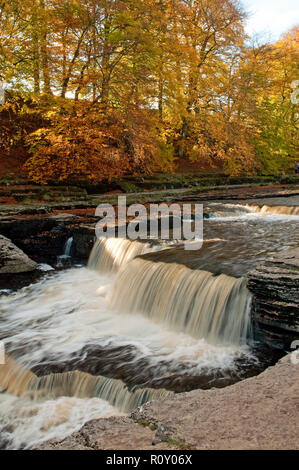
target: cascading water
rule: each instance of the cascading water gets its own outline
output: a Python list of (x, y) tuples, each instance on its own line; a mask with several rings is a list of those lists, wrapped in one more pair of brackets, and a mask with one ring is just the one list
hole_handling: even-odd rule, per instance
[[(46, 378), (39, 378), (29, 370), (21, 366), (7, 355), (4, 364), (0, 366), (0, 448), (13, 449), (31, 448), (51, 438), (62, 439), (69, 435), (70, 433), (80, 429), (88, 420), (112, 416), (120, 413), (105, 401), (98, 398), (81, 399), (74, 396), (68, 397), (67, 393), (70, 389), (71, 384), (75, 384), (77, 380), (72, 380), (67, 376), (63, 379), (50, 376)], [(50, 395), (52, 391), (52, 400)]]
[[(75, 371), (38, 377), (33, 373), (6, 355), (4, 364), (0, 366), (0, 448), (29, 448), (53, 437), (62, 439), (82, 426), (86, 422), (92, 419), (127, 413), (151, 400), (163, 398), (169, 396), (171, 392), (161, 389), (137, 388), (130, 391), (122, 381)], [(17, 401), (13, 397), (19, 397)]]
[(64, 246), (64, 251), (62, 255), (58, 256), (57, 265), (57, 267), (63, 267), (66, 261), (67, 261), (71, 258), (71, 254), (73, 242), (73, 237), (69, 237)]
[[(254, 368), (258, 360), (245, 342), (250, 336), (250, 297), (242, 277), (248, 270), (248, 260), (255, 266), (263, 257), (268, 245), (271, 250), (281, 249), (281, 245), (285, 245), (285, 233), (291, 234), (290, 244), (299, 242), (296, 223), (287, 216), (259, 216), (247, 208), (226, 206), (219, 209), (218, 217), (211, 216), (205, 225), (205, 240), (209, 239), (199, 254), (172, 248), (164, 251), (165, 244), (155, 245), (121, 239), (97, 240), (90, 258), (89, 269), (72, 269), (55, 273), (26, 288), (0, 296), (0, 334), (7, 353), (6, 364), (0, 367), (0, 446), (9, 448), (32, 447), (45, 440), (53, 438), (61, 439), (78, 429), (88, 420), (127, 412), (148, 400), (168, 396), (170, 390), (177, 392), (214, 386), (223, 386), (227, 378), (240, 379), (246, 366)], [(71, 242), (70, 238), (65, 247), (64, 256), (70, 256)], [(183, 264), (192, 258), (191, 269)], [(181, 256), (182, 264), (178, 264), (177, 254)], [(223, 273), (215, 276), (208, 270)]]
[(157, 390), (146, 388), (129, 391), (125, 384), (120, 380), (111, 379), (100, 376), (95, 376), (77, 371), (69, 372), (38, 377), (33, 373), (20, 365), (10, 357), (6, 356), (5, 364), (0, 366), (0, 390), (18, 396), (30, 396), (36, 400), (44, 397), (48, 398), (65, 397), (90, 398), (97, 397), (103, 399), (121, 411), (126, 413), (151, 400), (168, 396), (170, 392), (163, 390)]
[(96, 242), (91, 254), (88, 266), (101, 272), (108, 273), (121, 269), (110, 293), (108, 300), (112, 308), (129, 313), (138, 312), (143, 313), (155, 321), (163, 322), (169, 326), (198, 338), (204, 338), (213, 344), (242, 344), (246, 343), (250, 328), (250, 310), (251, 298), (244, 279), (237, 279), (223, 274), (215, 277), (212, 273), (198, 270), (191, 270), (184, 266), (176, 264), (155, 263), (136, 258), (141, 255), (157, 250), (157, 246), (152, 247), (148, 244), (122, 239), (101, 239)]
[(64, 248), (64, 255), (70, 257), (71, 253), (72, 246), (73, 242), (73, 237), (70, 237), (67, 241)]
[(142, 243), (138, 241), (132, 241), (121, 238), (104, 238), (96, 241), (90, 256), (88, 264), (89, 269), (93, 269), (101, 273), (112, 273), (117, 271), (122, 265), (127, 263), (132, 259), (140, 255), (161, 249), (160, 245), (152, 245), (149, 243)]
[(262, 206), (251, 204), (246, 205), (249, 209), (253, 210), (258, 213), (263, 214), (275, 214), (282, 215), (299, 216), (299, 207), (297, 206), (276, 206), (262, 205)]
[(85, 423), (95, 419), (106, 418), (120, 414), (119, 410), (115, 409), (105, 401), (98, 398), (81, 399), (73, 397), (61, 397), (53, 399), (34, 401), (29, 398), (21, 397), (17, 397), (3, 392), (0, 396), (0, 449), (30, 449), (35, 448), (45, 441), (53, 439), (61, 441), (72, 433), (80, 430)]
[(114, 284), (109, 297), (110, 307), (127, 312), (142, 313), (155, 321), (160, 322), (198, 338), (204, 338), (212, 344), (245, 344), (250, 330), (250, 308), (251, 298), (244, 279), (237, 279), (223, 274), (215, 277), (212, 273), (198, 270), (192, 270), (182, 265), (147, 261), (140, 259), (135, 259), (122, 268)]

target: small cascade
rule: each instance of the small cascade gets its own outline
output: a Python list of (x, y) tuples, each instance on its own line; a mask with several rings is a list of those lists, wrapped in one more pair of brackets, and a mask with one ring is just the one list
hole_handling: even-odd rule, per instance
[(62, 255), (58, 256), (57, 265), (57, 267), (64, 267), (64, 266), (71, 257), (71, 253), (73, 241), (73, 237), (69, 237), (64, 246), (64, 251)]
[(71, 256), (71, 252), (73, 241), (73, 237), (70, 237), (67, 241), (64, 248), (64, 256), (70, 257)]
[(129, 391), (125, 384), (120, 380), (112, 379), (100, 376), (93, 376), (87, 373), (76, 371), (38, 377), (33, 373), (20, 365), (12, 359), (6, 356), (6, 363), (0, 366), (0, 391), (21, 397), (29, 397), (35, 401), (44, 398), (70, 397), (83, 398), (90, 398), (97, 397), (108, 402), (121, 411), (127, 413), (151, 400), (166, 397), (172, 393), (163, 389), (156, 389), (145, 388)]
[(272, 206), (264, 205), (262, 206), (250, 204), (246, 206), (256, 212), (262, 214), (273, 214), (284, 215), (299, 216), (299, 206)]
[(214, 204), (207, 208), (207, 210), (209, 214), (209, 219), (219, 219), (245, 216), (251, 212), (253, 210), (248, 206), (246, 206), (238, 204)]
[(96, 241), (89, 258), (88, 267), (101, 273), (107, 274), (117, 272), (122, 265), (127, 263), (134, 258), (141, 255), (161, 249), (160, 245), (153, 245), (149, 243), (144, 243), (137, 241), (133, 241), (122, 238), (103, 238)]
[(246, 343), (250, 330), (250, 312), (251, 296), (246, 287), (246, 282), (244, 278), (237, 279), (223, 274), (216, 276), (209, 272), (197, 270), (192, 270), (176, 263), (168, 264), (161, 262), (153, 262), (138, 258), (132, 261), (121, 269), (110, 292), (108, 300), (112, 308), (129, 313), (142, 313), (153, 320), (170, 326), (181, 332), (185, 332), (198, 339), (204, 338), (211, 344), (231, 344), (238, 345)]
[(0, 365), (0, 392), (4, 392), (18, 396), (22, 396), (28, 389), (28, 385), (37, 377), (33, 373), (20, 365), (9, 356), (5, 355), (5, 363)]

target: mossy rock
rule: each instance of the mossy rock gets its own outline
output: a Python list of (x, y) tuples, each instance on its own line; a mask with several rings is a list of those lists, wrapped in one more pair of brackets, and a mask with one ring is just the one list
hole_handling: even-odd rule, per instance
[(130, 182), (125, 181), (120, 183), (120, 188), (126, 193), (131, 193), (140, 192), (140, 188), (134, 184)]

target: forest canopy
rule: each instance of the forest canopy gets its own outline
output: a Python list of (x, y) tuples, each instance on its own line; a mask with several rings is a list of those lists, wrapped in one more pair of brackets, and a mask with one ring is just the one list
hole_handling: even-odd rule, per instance
[(222, 169), (227, 175), (260, 174), (276, 174), (290, 169), (298, 156), (298, 106), (291, 98), (295, 81), (299, 79), (298, 66), (299, 27), (295, 27), (274, 44), (250, 41), (244, 30), (246, 14), (238, 1), (230, 0), (0, 0), (0, 79), (7, 84), (5, 104), (0, 105), (1, 155), (9, 159), (21, 148), (25, 149), (24, 170), (31, 180), (40, 183), (81, 179), (93, 181), (111, 180), (128, 173), (139, 175), (160, 171), (172, 171), (177, 161), (189, 161)]

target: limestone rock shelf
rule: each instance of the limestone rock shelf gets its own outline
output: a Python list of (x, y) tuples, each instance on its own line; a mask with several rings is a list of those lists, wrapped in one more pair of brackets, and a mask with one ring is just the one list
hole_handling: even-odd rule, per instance
[(257, 339), (270, 345), (278, 347), (289, 348), (292, 341), (299, 336), (299, 247), (294, 249), (283, 251), (268, 259), (262, 264), (248, 274), (248, 288), (253, 293), (252, 316), (255, 326), (255, 331)]

